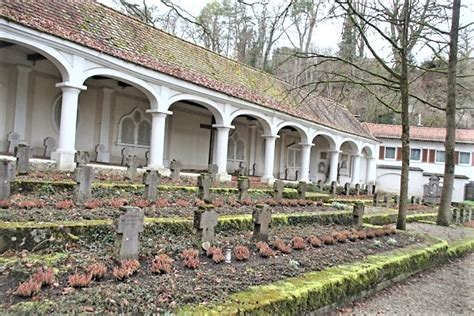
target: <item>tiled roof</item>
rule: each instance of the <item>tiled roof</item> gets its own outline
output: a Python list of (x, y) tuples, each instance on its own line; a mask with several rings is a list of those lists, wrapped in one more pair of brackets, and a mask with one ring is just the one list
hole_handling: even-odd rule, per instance
[[(444, 142), (446, 135), (446, 129), (444, 128), (423, 127), (415, 126), (410, 126), (410, 139), (414, 140), (435, 141)], [(374, 123), (365, 123), (367, 127), (374, 136), (378, 138), (385, 138), (400, 139), (402, 132), (401, 125), (376, 124)], [(461, 143), (474, 143), (474, 129), (456, 129), (456, 142)]]
[(307, 97), (305, 92), (269, 74), (237, 62), (159, 30), (94, 1), (88, 0), (77, 1), (39, 0), (20, 1), (4, 0), (0, 8), (0, 17), (39, 31), (59, 37), (107, 54), (216, 91), (297, 117), (342, 131), (368, 138), (374, 138), (353, 116), (346, 108), (331, 100), (314, 95)]

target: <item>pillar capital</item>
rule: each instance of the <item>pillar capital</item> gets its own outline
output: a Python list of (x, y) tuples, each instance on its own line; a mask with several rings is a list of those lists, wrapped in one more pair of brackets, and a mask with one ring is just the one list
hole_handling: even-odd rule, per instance
[(312, 147), (315, 145), (312, 143), (299, 143), (300, 146), (305, 147)]
[(235, 127), (236, 126), (221, 124), (213, 124), (212, 127), (218, 129), (234, 129)]
[(153, 116), (157, 115), (160, 116), (172, 115), (174, 113), (171, 111), (165, 110), (153, 109), (150, 109), (146, 110), (146, 113), (150, 113)]
[(277, 139), (281, 137), (278, 135), (264, 134), (260, 136), (264, 137), (262, 138), (269, 139)]
[(364, 156), (361, 154), (352, 154), (351, 156), (355, 157), (359, 157), (359, 158)]
[(87, 87), (83, 85), (69, 82), (59, 82), (61, 83), (57, 83), (55, 86), (62, 89), (63, 91), (67, 90), (71, 90), (72, 91), (77, 90), (77, 94), (78, 93), (83, 90), (87, 90)]
[(328, 150), (328, 152), (333, 154), (338, 153), (342, 153), (342, 151), (338, 150)]
[(24, 73), (28, 73), (32, 71), (32, 67), (24, 65), (19, 65), (21, 64), (17, 65), (16, 66), (16, 67), (18, 71)]
[(113, 88), (107, 87), (102, 87), (102, 92), (105, 94), (112, 94), (115, 90)]

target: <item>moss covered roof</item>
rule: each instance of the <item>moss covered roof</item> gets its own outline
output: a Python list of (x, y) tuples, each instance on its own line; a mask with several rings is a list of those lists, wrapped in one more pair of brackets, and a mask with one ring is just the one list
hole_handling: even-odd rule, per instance
[(307, 93), (302, 89), (296, 88), (272, 75), (227, 58), (150, 26), (94, 1), (87, 0), (77, 1), (38, 0), (23, 1), (5, 0), (0, 7), (0, 16), (6, 19), (20, 24), (76, 43), (107, 54), (210, 89), (297, 117), (342, 131), (368, 138), (373, 138), (369, 131), (362, 126), (345, 107), (331, 100)]

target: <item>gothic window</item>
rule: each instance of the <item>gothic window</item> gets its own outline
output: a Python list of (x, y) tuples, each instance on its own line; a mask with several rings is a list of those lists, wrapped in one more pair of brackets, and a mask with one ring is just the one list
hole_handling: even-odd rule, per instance
[(241, 161), (245, 160), (245, 144), (242, 138), (241, 139), (237, 132), (234, 132), (231, 136), (228, 141), (228, 159), (231, 160), (236, 160)]
[(117, 143), (122, 145), (143, 146), (150, 146), (151, 130), (151, 125), (149, 120), (145, 116), (142, 110), (136, 108), (130, 113), (122, 117), (119, 123), (119, 130)]

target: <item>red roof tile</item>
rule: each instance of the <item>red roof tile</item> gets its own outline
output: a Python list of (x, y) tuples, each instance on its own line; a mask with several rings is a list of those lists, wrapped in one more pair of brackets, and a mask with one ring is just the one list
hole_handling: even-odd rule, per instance
[[(444, 128), (423, 127), (415, 126), (410, 126), (410, 139), (414, 140), (435, 141), (444, 142), (446, 135), (446, 129)], [(376, 124), (374, 123), (364, 123), (367, 127), (374, 136), (378, 138), (387, 138), (400, 139), (402, 132), (401, 125)], [(474, 129), (456, 129), (456, 142), (461, 143), (474, 143)]]
[(94, 1), (86, 0), (78, 1), (38, 0), (23, 1), (3, 0), (0, 9), (0, 17), (33, 29), (59, 37), (107, 54), (210, 89), (325, 126), (349, 133), (369, 138), (374, 138), (353, 116), (346, 108), (331, 100), (312, 94), (308, 97), (303, 89), (298, 89), (279, 79), (264, 72), (234, 61), (147, 25), (137, 20)]

